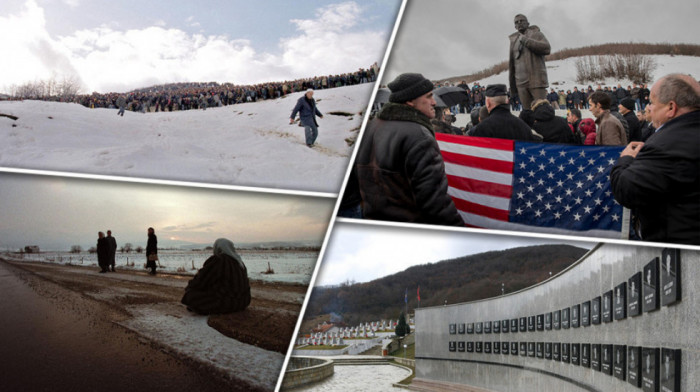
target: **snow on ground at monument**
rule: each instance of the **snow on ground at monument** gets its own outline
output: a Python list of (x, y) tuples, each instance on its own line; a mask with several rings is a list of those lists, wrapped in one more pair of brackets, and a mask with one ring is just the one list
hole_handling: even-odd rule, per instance
[[(310, 251), (268, 251), (240, 250), (240, 254), (246, 266), (250, 279), (270, 282), (308, 284), (318, 257), (318, 252)], [(213, 253), (206, 251), (159, 250), (159, 266), (158, 271), (176, 274), (193, 275)], [(37, 254), (24, 254), (21, 260), (73, 265), (99, 269), (97, 265), (97, 255), (87, 253), (73, 254), (66, 252), (44, 252)], [(124, 253), (116, 252), (115, 263), (117, 269), (141, 270), (145, 271), (145, 261), (146, 257), (144, 253)], [(268, 268), (272, 269), (275, 273), (267, 274)]]
[(303, 388), (302, 390), (309, 392), (350, 391), (383, 392), (390, 390), (394, 390), (393, 384), (398, 382), (411, 375), (411, 371), (406, 368), (390, 365), (379, 365), (375, 366), (359, 365), (336, 365), (332, 376), (324, 380), (309, 386)]
[(314, 97), (324, 118), (319, 120), (319, 135), (314, 148), (305, 146), (304, 128), (288, 124), (291, 112), (303, 92), (294, 93), (278, 99), (201, 110), (149, 113), (125, 112), (123, 117), (117, 116), (117, 109), (89, 109), (78, 104), (37, 101), (0, 101), (0, 114), (17, 116), (17, 121), (0, 115), (0, 166), (25, 169), (46, 170), (206, 183), (261, 187), (331, 193), (339, 192), (353, 147), (346, 141), (356, 139), (367, 105), (374, 83), (315, 91)]

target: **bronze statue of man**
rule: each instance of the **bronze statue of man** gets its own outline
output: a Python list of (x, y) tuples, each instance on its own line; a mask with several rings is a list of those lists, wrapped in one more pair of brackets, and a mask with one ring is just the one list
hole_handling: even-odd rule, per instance
[(518, 94), (524, 109), (531, 109), (531, 103), (538, 99), (546, 99), (546, 90), (548, 86), (548, 80), (544, 57), (550, 53), (550, 44), (544, 35), (537, 26), (530, 26), (526, 16), (519, 14), (514, 17), (514, 22), (517, 32), (510, 35), (509, 80), (511, 95)]

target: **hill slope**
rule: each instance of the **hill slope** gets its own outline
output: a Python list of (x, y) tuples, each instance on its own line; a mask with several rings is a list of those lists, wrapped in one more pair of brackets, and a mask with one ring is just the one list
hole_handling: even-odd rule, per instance
[(408, 304), (409, 314), (418, 304), (416, 292), (420, 286), (421, 307), (441, 305), (446, 302), (455, 303), (471, 301), (500, 295), (502, 282), (506, 293), (516, 291), (540, 282), (566, 268), (585, 254), (588, 250), (568, 245), (541, 245), (537, 246), (515, 248), (502, 251), (494, 251), (442, 261), (437, 263), (414, 266), (402, 272), (369, 282), (335, 287), (316, 287), (311, 295), (304, 318), (308, 320), (333, 312), (342, 315), (346, 323), (353, 325), (357, 323), (385, 318), (396, 318), (404, 308), (404, 294), (408, 288)]

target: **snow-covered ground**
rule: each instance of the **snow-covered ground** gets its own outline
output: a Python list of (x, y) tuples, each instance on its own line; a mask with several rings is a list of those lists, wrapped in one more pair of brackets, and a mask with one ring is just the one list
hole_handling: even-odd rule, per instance
[(77, 104), (36, 101), (0, 101), (0, 114), (17, 116), (17, 121), (0, 115), (0, 166), (5, 167), (219, 184), (261, 187), (330, 193), (339, 191), (353, 147), (345, 139), (356, 139), (362, 120), (361, 112), (365, 111), (374, 83), (316, 91), (314, 97), (324, 118), (319, 120), (319, 134), (315, 148), (307, 148), (303, 128), (289, 123), (290, 114), (302, 92), (292, 94), (280, 99), (197, 110), (141, 114), (128, 111), (120, 118), (115, 109), (89, 109)]
[[(249, 279), (271, 282), (308, 284), (318, 257), (318, 252), (304, 251), (264, 251), (242, 250), (239, 253), (247, 267)], [(194, 275), (196, 272), (211, 255), (211, 251), (159, 250), (159, 271), (185, 275)], [(98, 269), (96, 255), (85, 252), (78, 254), (73, 254), (66, 252), (43, 252), (38, 254), (25, 253), (20, 259), (18, 255), (8, 254), (2, 254), (6, 258), (16, 260), (36, 261), (50, 263), (75, 265)], [(145, 270), (145, 254), (141, 253), (117, 253), (115, 259), (116, 269)], [(271, 274), (264, 273), (268, 270), (268, 266), (275, 272)]]

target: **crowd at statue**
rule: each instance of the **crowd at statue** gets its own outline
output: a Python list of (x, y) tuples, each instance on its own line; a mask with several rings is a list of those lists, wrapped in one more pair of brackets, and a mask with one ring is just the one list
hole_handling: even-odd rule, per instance
[[(333, 75), (319, 76), (288, 81), (263, 83), (252, 85), (235, 85), (231, 83), (220, 84), (215, 82), (203, 83), (176, 83), (149, 87), (135, 90), (128, 93), (94, 93), (87, 95), (78, 95), (70, 98), (52, 96), (33, 98), (40, 100), (78, 103), (89, 108), (112, 108), (119, 109), (122, 116), (124, 110), (144, 113), (149, 112), (203, 109), (278, 98), (296, 92), (312, 89), (317, 90), (348, 86), (376, 81), (379, 70), (377, 63), (367, 68), (361, 68), (354, 72)], [(12, 99), (24, 99), (27, 97), (15, 97)]]

